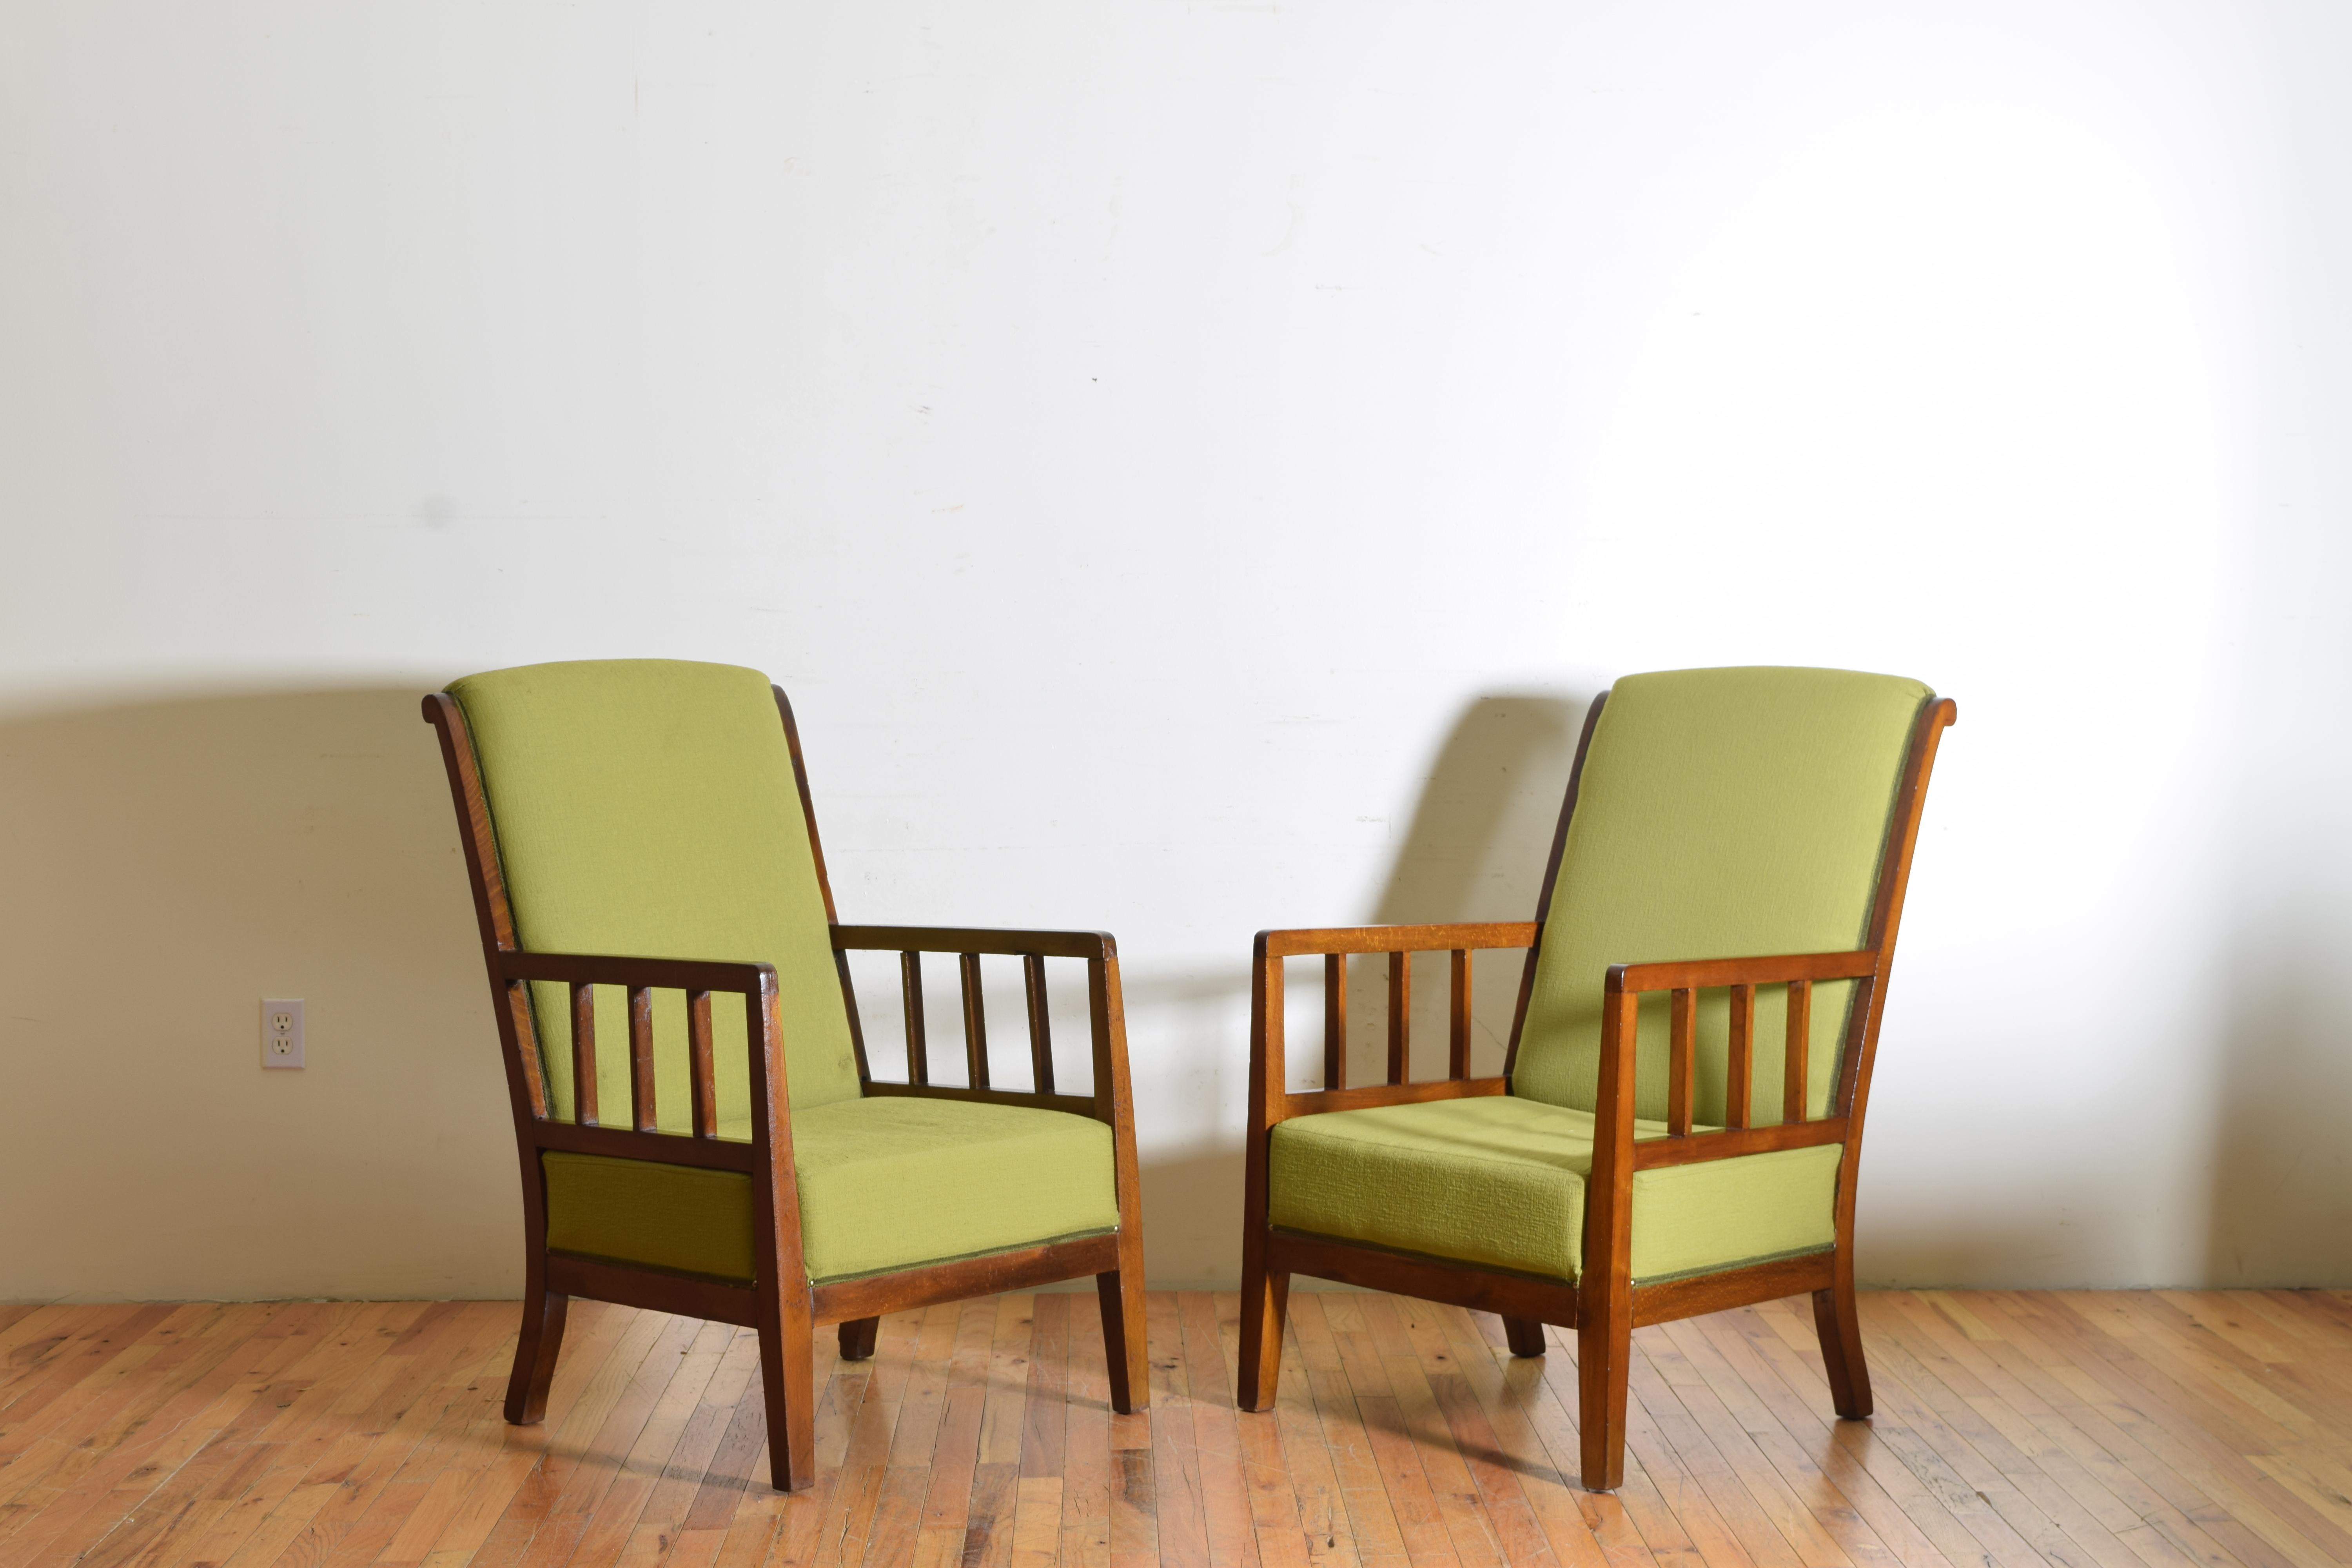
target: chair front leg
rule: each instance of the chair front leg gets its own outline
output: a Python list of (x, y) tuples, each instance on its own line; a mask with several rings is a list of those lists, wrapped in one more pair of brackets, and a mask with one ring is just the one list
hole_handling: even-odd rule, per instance
[(1289, 1273), (1268, 1268), (1263, 1224), (1253, 1229), (1245, 1251), (1241, 1296), (1238, 1393), (1241, 1408), (1251, 1411), (1271, 1410), (1276, 1401), (1282, 1344), (1286, 1325)]
[(1548, 1353), (1549, 1344), (1544, 1324), (1540, 1320), (1506, 1317), (1502, 1319), (1507, 1345), (1514, 1357), (1538, 1357)]
[(1097, 1275), (1110, 1401), (1115, 1412), (1130, 1414), (1149, 1406), (1149, 1365), (1146, 1348), (1145, 1275), (1139, 1232), (1123, 1226), (1118, 1237), (1119, 1268)]
[(1580, 1306), (1579, 1341), (1580, 1426), (1582, 1487), (1589, 1491), (1613, 1491), (1622, 1485), (1632, 1331), (1629, 1291), (1588, 1290)]
[(780, 1492), (801, 1490), (814, 1484), (815, 1478), (814, 1431), (814, 1349), (810, 1306), (805, 1292), (788, 1293), (762, 1290), (757, 1316), (772, 1486)]
[(1614, 1491), (1622, 1482), (1631, 1350), (1632, 1308), (1631, 1251), (1634, 1118), (1633, 1103), (1638, 998), (1623, 993), (1621, 968), (1612, 968), (1604, 1001), (1602, 1037), (1579, 1308), (1579, 1367), (1582, 1484), (1589, 1491)]

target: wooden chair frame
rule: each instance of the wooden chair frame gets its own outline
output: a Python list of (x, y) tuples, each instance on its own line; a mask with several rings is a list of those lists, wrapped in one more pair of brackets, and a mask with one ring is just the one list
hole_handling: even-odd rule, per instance
[[(873, 1353), (880, 1314), (1094, 1275), (1097, 1283), (1112, 1405), (1124, 1414), (1149, 1405), (1138, 1165), (1116, 942), (1108, 933), (840, 925), (835, 910), (792, 708), (775, 689), (828, 921), (863, 1091), (1049, 1109), (1091, 1117), (1112, 1128), (1118, 1232), (811, 1287), (804, 1267), (776, 978), (771, 964), (523, 952), (519, 946), (472, 742), (462, 710), (446, 691), (425, 698), (423, 715), (437, 731), (460, 826), (506, 1069), (521, 1171), (527, 1247), (522, 1322), (504, 1405), (507, 1421), (525, 1426), (541, 1421), (572, 1296), (752, 1327), (758, 1332), (772, 1485), (800, 1490), (814, 1481), (813, 1331), (837, 1323), (842, 1356), (859, 1360)], [(752, 1178), (756, 1279), (751, 1284), (549, 1249), (541, 1152), (551, 1149), (739, 1172)], [(910, 1083), (875, 1082), (869, 1071), (846, 955), (853, 951), (898, 951), (905, 981)], [(979, 960), (983, 953), (1023, 958), (1034, 1091), (998, 1089), (989, 1083)], [(1045, 992), (1045, 958), (1082, 959), (1087, 967), (1095, 1091), (1089, 1098), (1055, 1092)], [(957, 953), (961, 963), (970, 1088), (929, 1084), (919, 977), (923, 952)], [(710, 997), (718, 993), (744, 997), (753, 1119), (750, 1142), (717, 1136)], [(681, 990), (688, 998), (691, 1133), (656, 1131), (651, 991)], [(558, 982), (571, 988), (575, 1121), (551, 1120), (529, 988), (530, 982)], [(596, 1104), (594, 985), (627, 989), (631, 1094), (625, 1121), (607, 1126)]]
[[(1856, 1180), (1873, 1063), (1919, 819), (1941, 734), (1958, 717), (1952, 700), (1931, 699), (1916, 721), (1881, 859), (1865, 944), (1856, 952), (1612, 965), (1606, 973), (1592, 1164), (1587, 1188), (1581, 1275), (1577, 1283), (1277, 1228), (1269, 1218), (1270, 1134), (1280, 1121), (1310, 1114), (1509, 1092), (1540, 947), (1589, 745), (1608, 694), (1593, 700), (1583, 729), (1533, 921), (1259, 931), (1255, 940), (1238, 1400), (1244, 1410), (1267, 1411), (1275, 1401), (1290, 1275), (1300, 1274), (1496, 1312), (1514, 1354), (1543, 1354), (1549, 1323), (1578, 1333), (1581, 1480), (1592, 1491), (1622, 1485), (1632, 1329), (1810, 1291), (1835, 1411), (1845, 1419), (1869, 1416), (1873, 1403), (1854, 1299), (1853, 1237)], [(1843, 1144), (1831, 1250), (1639, 1286), (1630, 1274), (1633, 1182), (1638, 1170), (1830, 1143)], [(1504, 1074), (1469, 1077), (1472, 953), (1488, 949), (1527, 950)], [(1388, 954), (1387, 1084), (1351, 1089), (1346, 1084), (1346, 961), (1349, 954)], [(1324, 1089), (1291, 1093), (1284, 1058), (1284, 959), (1306, 954), (1324, 957)], [(1451, 952), (1449, 1077), (1409, 1083), (1410, 953)], [(1640, 995), (1669, 992), (1669, 1135), (1635, 1143), (1634, 1082)], [(1730, 991), (1727, 1128), (1693, 1131), (1696, 994), (1714, 987)], [(1807, 1121), (1805, 1092), (1811, 985), (1838, 979), (1856, 982), (1828, 1115)], [(1780, 1125), (1751, 1127), (1754, 994), (1759, 985), (1789, 987), (1789, 1031)]]

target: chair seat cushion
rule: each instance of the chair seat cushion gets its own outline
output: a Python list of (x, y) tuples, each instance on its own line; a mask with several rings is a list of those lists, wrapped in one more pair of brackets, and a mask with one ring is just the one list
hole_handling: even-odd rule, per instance
[[(1515, 1096), (1485, 1096), (1315, 1115), (1282, 1121), (1271, 1133), (1270, 1218), (1279, 1227), (1571, 1281), (1579, 1277), (1594, 1120), (1591, 1113)], [(1830, 1145), (1657, 1169), (1635, 1174), (1632, 1222), (1632, 1269), (1636, 1281), (1650, 1281), (1829, 1247), (1834, 1241), (1833, 1206), (1841, 1146)], [(1636, 1139), (1664, 1136), (1663, 1123), (1636, 1122)]]
[[(792, 1111), (805, 1268), (813, 1283), (883, 1272), (1117, 1229), (1111, 1130), (1102, 1122), (1065, 1112), (947, 1100), (871, 1096)], [(595, 1155), (546, 1152), (548, 1245), (551, 1249), (741, 1280), (754, 1276), (751, 1179), (742, 1173)]]

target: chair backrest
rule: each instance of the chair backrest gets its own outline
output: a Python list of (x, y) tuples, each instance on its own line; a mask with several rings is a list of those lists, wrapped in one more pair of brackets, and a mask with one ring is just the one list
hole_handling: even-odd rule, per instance
[[(1919, 712), (1934, 694), (1913, 679), (1827, 669), (1738, 667), (1635, 675), (1612, 687), (1589, 740), (1554, 884), (1513, 1072), (1513, 1092), (1575, 1109), (1594, 1109), (1605, 971), (1613, 963), (1856, 950), (1865, 943), (1887, 831)], [(1808, 1058), (1808, 1116), (1826, 1114), (1854, 986), (1839, 982), (1816, 987)], [(1728, 1028), (1727, 994), (1701, 993), (1694, 1111), (1701, 1123), (1724, 1123)], [(1755, 1124), (1780, 1121), (1786, 992), (1759, 990), (1754, 1016)], [(1666, 997), (1643, 999), (1635, 1083), (1637, 1117), (1664, 1121), (1668, 1089)]]
[[(861, 1091), (812, 839), (779, 708), (767, 677), (752, 669), (671, 659), (548, 663), (469, 676), (448, 686), (471, 734), (519, 943), (525, 951), (771, 963), (777, 969), (790, 1099), (796, 1107), (856, 1097)], [(688, 1131), (689, 1115), (684, 996), (656, 991), (656, 1101), (663, 1131)], [(748, 1135), (749, 1082), (740, 1001), (713, 997), (717, 1113), (722, 1135)], [(562, 985), (535, 984), (534, 1012), (551, 1116), (570, 1120), (573, 1104), (567, 1001)], [(598, 991), (598, 1098), (604, 1107), (627, 1106), (627, 1051), (625, 998)]]

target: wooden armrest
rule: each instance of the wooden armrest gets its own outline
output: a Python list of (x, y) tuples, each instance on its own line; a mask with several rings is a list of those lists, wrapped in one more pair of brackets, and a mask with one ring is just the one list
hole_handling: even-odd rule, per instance
[(773, 994), (776, 984), (773, 967), (768, 963), (674, 960), (617, 955), (591, 955), (498, 951), (490, 956), (494, 969), (500, 981), (529, 981), (705, 992)]
[(1116, 957), (1116, 944), (1109, 933), (1098, 931), (1048, 931), (835, 924), (831, 928), (834, 947), (841, 951), (894, 951), (1106, 959)]
[[(1533, 948), (1541, 930), (1538, 921), (1423, 924), (1260, 931), (1255, 938), (1252, 1079), (1254, 1120), (1262, 1131), (1290, 1116), (1507, 1092), (1507, 1079), (1470, 1078), (1472, 954), (1480, 950)], [(1283, 959), (1316, 955), (1324, 959), (1324, 1089), (1299, 1094), (1286, 1092), (1283, 1037)], [(1388, 1084), (1351, 1088), (1347, 1085), (1347, 958), (1356, 954), (1387, 954)], [(1451, 953), (1448, 1071), (1443, 1080), (1409, 1083), (1412, 952)]]
[(1606, 991), (1637, 993), (1867, 978), (1876, 974), (1879, 955), (1872, 950), (1771, 956), (1665, 962), (1613, 965), (1606, 972)]
[(1524, 948), (1533, 946), (1540, 929), (1537, 921), (1389, 925), (1366, 927), (1272, 930), (1259, 931), (1257, 938), (1265, 957)]
[[(1631, 1138), (1639, 995), (1664, 991), (1671, 994), (1668, 1063), (1668, 1139), (1633, 1156), (1636, 1169), (1842, 1141), (1846, 1127), (1842, 1115), (1807, 1121), (1812, 985), (1816, 983), (1876, 979), (1882, 954), (1867, 950), (1621, 964), (1607, 969), (1604, 986), (1603, 1053), (1598, 1107), (1601, 1120), (1615, 1126), (1622, 1141)], [(1693, 1133), (1696, 994), (1706, 988), (1730, 990), (1730, 1034), (1726, 1089), (1727, 1127), (1720, 1131)], [(1769, 984), (1788, 986), (1780, 1127), (1751, 1128), (1755, 991)]]

